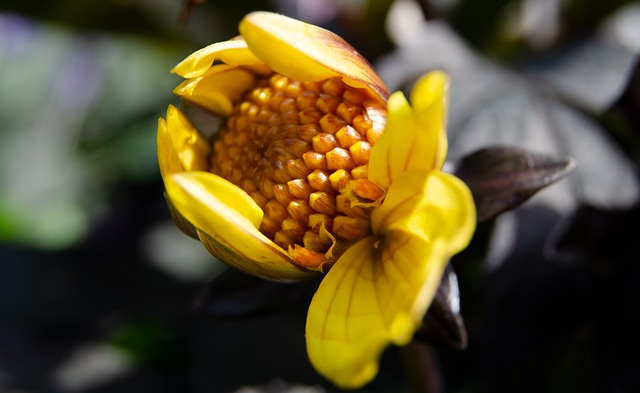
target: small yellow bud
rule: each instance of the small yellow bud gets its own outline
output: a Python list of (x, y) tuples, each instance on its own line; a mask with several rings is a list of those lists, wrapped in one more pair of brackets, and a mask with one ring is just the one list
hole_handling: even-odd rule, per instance
[(302, 200), (298, 199), (290, 202), (288, 206), (287, 205), (287, 210), (290, 216), (301, 223), (306, 224), (308, 223), (309, 216), (315, 212), (308, 204), (307, 200)]
[(335, 112), (347, 123), (351, 123), (355, 117), (361, 113), (361, 110), (359, 106), (354, 104), (346, 101), (339, 104)]
[(336, 97), (341, 96), (345, 89), (343, 83), (337, 78), (333, 78), (328, 80), (322, 84), (322, 92), (329, 95), (336, 96)]
[(366, 236), (370, 233), (370, 222), (368, 218), (356, 217), (336, 216), (333, 221), (333, 225), (332, 232), (334, 236), (347, 240), (352, 240), (359, 239)]
[(312, 251), (322, 253), (326, 252), (330, 248), (332, 244), (332, 240), (329, 238), (324, 239), (317, 233), (311, 230), (307, 230), (303, 238), (304, 247)]
[(371, 150), (371, 144), (365, 141), (358, 141), (349, 147), (349, 150), (352, 156), (354, 163), (358, 165), (366, 165), (369, 161)]
[(326, 157), (324, 154), (313, 151), (309, 151), (311, 152), (307, 152), (303, 155), (303, 159), (306, 165), (311, 169), (317, 169), (326, 170), (328, 169), (326, 161)]
[(314, 190), (305, 179), (294, 179), (287, 183), (289, 190), (290, 194), (295, 198), (302, 199), (307, 199)]
[(307, 176), (308, 181), (311, 188), (315, 190), (331, 192), (333, 189), (329, 177), (325, 171), (319, 170), (315, 170)]
[(309, 197), (309, 205), (316, 211), (333, 217), (336, 213), (336, 202), (335, 197), (331, 194), (326, 192), (320, 191), (312, 193)]
[(347, 125), (338, 131), (335, 136), (338, 140), (341, 146), (346, 149), (350, 149), (351, 146), (358, 142), (362, 140), (362, 136), (353, 126)]
[(329, 113), (334, 113), (341, 101), (338, 97), (325, 94), (320, 94), (320, 95), (316, 102), (316, 107), (326, 114)]
[(352, 176), (347, 170), (343, 169), (339, 169), (331, 174), (329, 178), (333, 188), (335, 191), (339, 191), (346, 185), (349, 180), (352, 180)]
[(322, 133), (315, 136), (312, 141), (314, 151), (321, 153), (326, 153), (330, 151), (339, 145), (336, 137), (332, 134), (326, 133)]
[(344, 120), (332, 113), (328, 113), (321, 118), (319, 122), (321, 128), (324, 132), (332, 134), (336, 133), (342, 127), (347, 124)]
[[(326, 229), (331, 229), (333, 224), (333, 216), (335, 216), (335, 213), (330, 215), (321, 213), (310, 214), (309, 218), (308, 227), (312, 229), (318, 233), (323, 225)], [(334, 210), (335, 208), (335, 199), (334, 201)]]
[(339, 147), (337, 147), (332, 150), (326, 154), (327, 163), (327, 167), (331, 170), (345, 169), (349, 170), (355, 167), (353, 160), (349, 151)]
[(307, 226), (292, 218), (289, 217), (282, 221), (282, 231), (290, 238), (296, 242), (301, 241), (303, 236), (307, 229)]

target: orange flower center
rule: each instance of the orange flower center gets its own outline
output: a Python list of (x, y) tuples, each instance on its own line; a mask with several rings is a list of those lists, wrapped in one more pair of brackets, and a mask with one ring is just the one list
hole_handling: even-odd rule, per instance
[(333, 244), (332, 236), (338, 242), (350, 242), (370, 234), (369, 214), (371, 209), (362, 206), (381, 197), (384, 192), (367, 179), (367, 167), (371, 149), (384, 129), (387, 114), (385, 104), (368, 98), (365, 94), (346, 85), (338, 78), (317, 82), (303, 82), (293, 81), (277, 73), (267, 77), (261, 78), (236, 106), (214, 142), (211, 163), (211, 172), (227, 179), (247, 192), (263, 210), (265, 214), (260, 227), (261, 232), (291, 253), (295, 261), (304, 265), (314, 265), (328, 261), (324, 255)]

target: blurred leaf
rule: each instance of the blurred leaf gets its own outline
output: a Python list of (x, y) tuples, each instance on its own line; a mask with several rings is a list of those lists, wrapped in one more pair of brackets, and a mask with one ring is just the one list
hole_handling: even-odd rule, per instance
[(606, 20), (601, 28), (602, 30), (601, 34), (618, 43), (636, 54), (640, 54), (640, 3), (636, 2), (630, 2), (626, 5), (621, 7)]
[[(456, 5), (452, 9), (448, 18), (457, 32), (475, 48), (491, 57), (507, 58), (516, 55), (520, 55), (557, 43), (562, 39), (570, 39), (591, 34), (609, 16), (626, 3), (632, 3), (636, 0), (612, 0), (608, 1), (588, 0), (559, 1), (553, 0), (487, 0), (483, 1), (465, 0), (456, 0)], [(429, 3), (440, 3), (440, 1), (422, 1)]]
[(206, 286), (194, 302), (193, 306), (194, 310), (206, 316), (222, 319), (243, 318), (256, 316), (284, 310), (296, 305), (309, 303), (317, 285), (309, 282), (286, 284), (269, 281), (250, 276), (230, 267), (222, 273)]
[(460, 311), (460, 298), (457, 277), (450, 264), (448, 265), (442, 279), (431, 305), (428, 310), (423, 319), (423, 326), (420, 330), (416, 331), (414, 338), (422, 341), (431, 342), (443, 342), (456, 348), (463, 349), (467, 347), (467, 335), (463, 320)]
[(518, 148), (498, 146), (481, 149), (462, 158), (457, 164), (454, 171), (455, 175), (465, 182), (472, 192), (476, 206), (478, 222), (492, 218), (505, 211), (523, 203), (543, 188), (550, 185), (567, 175), (575, 167), (574, 160), (529, 152)]
[[(468, 41), (479, 47), (486, 46), (492, 36), (496, 35), (496, 30), (499, 25), (499, 20), (503, 8), (512, 0), (487, 0), (483, 1), (465, 0), (460, 0), (459, 4), (455, 7), (451, 18), (453, 24), (456, 28)], [(482, 20), (482, 24), (477, 22)]]
[(155, 320), (139, 320), (130, 323), (113, 332), (111, 337), (109, 343), (115, 347), (122, 350), (138, 362), (163, 369), (176, 371), (176, 369), (185, 365), (185, 358), (184, 354), (180, 352), (175, 344), (175, 339), (176, 335), (173, 330), (166, 322)]
[(526, 69), (535, 78), (539, 78), (554, 89), (559, 94), (580, 107), (599, 113), (609, 108), (620, 97), (627, 86), (637, 59), (637, 55), (634, 51), (609, 37), (599, 35), (591, 39), (588, 39), (567, 47), (563, 47), (560, 51), (546, 55), (526, 64)]
[(151, 2), (131, 0), (127, 1), (96, 0), (90, 1), (62, 0), (14, 1), (0, 0), (0, 9), (21, 14), (48, 23), (52, 22), (79, 30), (94, 31), (99, 31), (155, 36), (166, 34), (175, 22), (179, 9), (179, 4), (171, 0), (155, 0)]
[(13, 14), (0, 14), (0, 37), (11, 37), (9, 41), (0, 39), (0, 91), (12, 93), (0, 96), (0, 118), (3, 123), (0, 151), (0, 238), (17, 242), (52, 248), (64, 248), (78, 241), (84, 234), (90, 217), (101, 209), (111, 188), (127, 175), (139, 181), (157, 176), (154, 143), (158, 110), (169, 98), (174, 79), (168, 72), (178, 56), (175, 49), (131, 37), (114, 37), (98, 34), (79, 34), (51, 26), (41, 25)]
[(101, 130), (99, 135), (95, 135), (91, 143), (78, 148), (85, 164), (92, 169), (96, 180), (94, 184), (98, 192), (107, 187), (112, 187), (122, 181), (143, 182), (158, 176), (159, 172), (155, 147), (156, 141), (156, 130), (158, 119), (162, 114), (158, 113), (139, 120), (123, 120), (123, 124), (113, 128)]
[(621, 267), (624, 261), (635, 260), (639, 251), (637, 244), (637, 238), (635, 230), (622, 230), (636, 227), (640, 215), (640, 203), (629, 209), (611, 210), (605, 210), (590, 206), (582, 206), (572, 214), (566, 217), (554, 229), (545, 246), (545, 257), (549, 260), (567, 266), (577, 266), (585, 268), (592, 274), (601, 278), (606, 278)]
[(603, 20), (619, 9), (627, 4), (632, 4), (638, 0), (612, 0), (608, 1), (590, 0), (573, 0), (567, 4), (564, 11), (565, 31), (581, 34), (595, 30), (602, 25)]
[(380, 73), (393, 90), (406, 85), (410, 78), (416, 78), (431, 69), (442, 69), (451, 75), (451, 100), (448, 130), (450, 139), (449, 158), (454, 161), (480, 148), (498, 144), (522, 147), (540, 153), (574, 158), (579, 165), (568, 179), (540, 193), (536, 198), (563, 212), (570, 211), (581, 202), (606, 207), (627, 207), (637, 200), (639, 193), (638, 180), (632, 163), (596, 122), (582, 113), (544, 94), (542, 83), (532, 84), (526, 79), (484, 59), (470, 51), (446, 25), (434, 21), (414, 34), (415, 41), (400, 48), (377, 65)]
[[(640, 217), (640, 204), (632, 208), (615, 210), (581, 206), (572, 214), (563, 216), (558, 225), (558, 214), (540, 205), (530, 205), (501, 215), (496, 222), (507, 216), (516, 216), (517, 225), (507, 228), (517, 245), (504, 257), (502, 264), (491, 270), (482, 289), (483, 320), (482, 339), (485, 346), (482, 377), (489, 383), (487, 391), (517, 391), (524, 381), (532, 381), (531, 391), (611, 391), (632, 392), (638, 390), (636, 353), (640, 345), (636, 332), (636, 321), (640, 320), (640, 287), (637, 282), (640, 272), (640, 246), (635, 228)], [(561, 379), (564, 386), (558, 386)]]
[(215, 258), (191, 238), (177, 231), (173, 223), (169, 221), (163, 221), (146, 230), (141, 242), (142, 247), (151, 264), (174, 279), (185, 282), (195, 282), (199, 284), (206, 282), (221, 272), (226, 266)]
[(133, 366), (132, 360), (128, 354), (121, 350), (112, 346), (99, 343), (86, 343), (77, 348), (57, 367), (53, 373), (52, 378), (56, 386), (60, 391), (71, 392), (86, 391), (106, 384), (111, 380), (118, 378), (131, 373)]
[(243, 386), (233, 392), (234, 393), (325, 393), (326, 391), (322, 386), (311, 386), (307, 385), (290, 383), (282, 379), (275, 379), (264, 385), (256, 386)]

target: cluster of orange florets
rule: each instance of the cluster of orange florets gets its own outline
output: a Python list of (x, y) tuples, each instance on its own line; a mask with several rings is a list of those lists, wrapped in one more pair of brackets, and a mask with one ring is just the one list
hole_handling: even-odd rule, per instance
[(317, 82), (304, 82), (292, 81), (278, 73), (260, 79), (236, 106), (215, 140), (211, 163), (211, 172), (227, 179), (247, 192), (265, 212), (260, 231), (282, 247), (301, 246), (312, 252), (325, 253), (333, 242), (323, 234), (322, 227), (338, 240), (351, 241), (370, 234), (369, 208), (354, 206), (353, 201), (372, 201), (382, 196), (382, 191), (367, 179), (367, 166), (371, 149), (384, 129), (387, 113), (384, 104), (371, 99), (356, 89), (346, 85), (338, 78)]

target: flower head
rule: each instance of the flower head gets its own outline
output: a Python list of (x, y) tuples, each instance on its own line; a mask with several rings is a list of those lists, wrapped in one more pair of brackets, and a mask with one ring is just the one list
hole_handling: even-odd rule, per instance
[(215, 257), (248, 273), (271, 280), (294, 281), (326, 273), (309, 307), (306, 330), (308, 357), (319, 372), (339, 386), (353, 388), (365, 384), (375, 376), (380, 353), (390, 343), (404, 345), (411, 339), (432, 299), (449, 258), (467, 245), (475, 227), (475, 210), (469, 190), (459, 179), (440, 171), (446, 154), (445, 125), (448, 83), (446, 75), (436, 71), (421, 78), (412, 92), (410, 105), (401, 92), (389, 96), (388, 89), (368, 63), (346, 42), (329, 31), (276, 14), (258, 12), (247, 15), (240, 24), (240, 37), (203, 48), (186, 58), (172, 70), (187, 79), (174, 90), (179, 96), (225, 118), (225, 122), (213, 140), (203, 136), (179, 109), (171, 106), (158, 128), (158, 156), (170, 208), (180, 229), (199, 239)]

